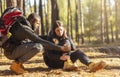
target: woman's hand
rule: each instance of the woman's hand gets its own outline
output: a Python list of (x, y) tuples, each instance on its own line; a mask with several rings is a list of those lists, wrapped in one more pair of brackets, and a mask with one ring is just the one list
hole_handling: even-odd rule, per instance
[(66, 60), (70, 59), (70, 56), (65, 54), (63, 54), (60, 58), (60, 60), (66, 61)]

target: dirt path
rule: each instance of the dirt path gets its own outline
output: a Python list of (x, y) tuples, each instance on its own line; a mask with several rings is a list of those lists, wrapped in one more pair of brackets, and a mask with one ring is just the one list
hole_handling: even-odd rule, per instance
[(12, 61), (9, 60), (4, 57), (3, 56), (1, 60), (0, 58), (0, 77), (120, 77), (120, 56), (116, 54), (110, 55), (104, 53), (96, 52), (85, 52), (85, 54), (86, 54), (90, 57), (92, 61), (97, 62), (101, 60), (105, 61), (106, 62), (108, 66), (104, 69), (96, 72), (94, 73), (90, 73), (88, 68), (82, 64), (78, 61), (77, 62), (77, 63), (80, 68), (78, 71), (65, 71), (61, 69), (57, 69), (53, 70), (48, 69), (46, 65), (45, 65), (43, 60), (42, 57), (42, 53), (40, 53), (34, 57), (29, 61), (24, 64), (25, 68), (30, 71), (28, 72), (30, 73), (26, 73), (22, 75), (16, 75), (12, 72), (11, 72), (9, 68)]

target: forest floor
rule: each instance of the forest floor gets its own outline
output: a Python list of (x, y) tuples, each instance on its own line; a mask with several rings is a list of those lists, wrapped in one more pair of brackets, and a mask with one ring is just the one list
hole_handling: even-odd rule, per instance
[(17, 75), (12, 72), (9, 68), (12, 61), (10, 60), (9, 60), (3, 56), (4, 57), (0, 58), (0, 77), (120, 77), (120, 57), (119, 53), (110, 54), (101, 52), (91, 51), (87, 51), (89, 50), (85, 48), (81, 49), (86, 52), (84, 53), (89, 56), (93, 62), (105, 61), (107, 64), (106, 68), (98, 71), (96, 72), (91, 72), (93, 73), (89, 72), (89, 71), (88, 67), (84, 65), (78, 61), (77, 60), (78, 67), (79, 65), (79, 70), (75, 71), (67, 71), (60, 69), (51, 69), (53, 70), (48, 69), (44, 62), (42, 55), (42, 52), (33, 57), (33, 58), (24, 64), (25, 68), (30, 72), (26, 73), (25, 73), (21, 75)]

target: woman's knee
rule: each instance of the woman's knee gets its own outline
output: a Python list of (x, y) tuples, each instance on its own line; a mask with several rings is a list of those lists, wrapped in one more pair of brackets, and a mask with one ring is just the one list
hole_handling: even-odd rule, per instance
[(75, 51), (75, 54), (83, 54), (83, 52), (79, 49)]

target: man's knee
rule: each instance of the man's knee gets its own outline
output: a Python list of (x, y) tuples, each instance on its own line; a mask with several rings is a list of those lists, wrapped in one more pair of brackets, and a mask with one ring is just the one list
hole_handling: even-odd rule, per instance
[(43, 51), (43, 45), (38, 43), (36, 43), (34, 47), (35, 47), (36, 51), (39, 51), (37, 52), (42, 51)]

